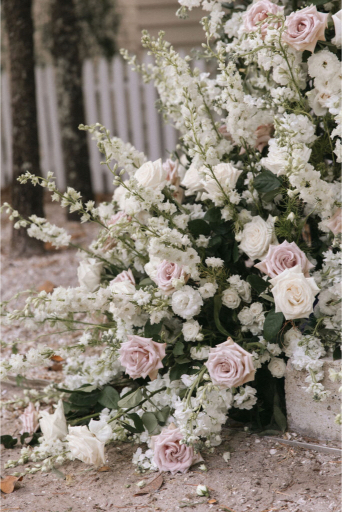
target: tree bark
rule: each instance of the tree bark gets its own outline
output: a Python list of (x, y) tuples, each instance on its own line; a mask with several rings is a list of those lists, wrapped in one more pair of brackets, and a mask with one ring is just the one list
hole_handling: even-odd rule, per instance
[[(78, 130), (78, 125), (85, 122), (85, 117), (82, 84), (82, 66), (79, 49), (80, 32), (78, 24), (73, 0), (52, 0), (52, 52), (56, 69), (56, 75), (58, 106), (66, 180), (67, 185), (81, 192), (83, 201), (93, 200), (92, 184), (86, 132)], [(70, 219), (79, 219), (77, 214), (69, 214)]]
[[(12, 120), (13, 181), (12, 186), (12, 206), (25, 218), (35, 214), (40, 217), (44, 217), (43, 204), (43, 190), (40, 186), (35, 187), (31, 184), (21, 185), (16, 179), (27, 170), (34, 174), (41, 175), (40, 168), (35, 84), (34, 65), (33, 23), (31, 12), (31, 0), (3, 0), (3, 5), (5, 21), (7, 27), (9, 48), (11, 104)], [(44, 252), (44, 247), (42, 242), (28, 236), (25, 228), (17, 230), (13, 228), (11, 244), (11, 254), (15, 257), (21, 256), (26, 257)]]

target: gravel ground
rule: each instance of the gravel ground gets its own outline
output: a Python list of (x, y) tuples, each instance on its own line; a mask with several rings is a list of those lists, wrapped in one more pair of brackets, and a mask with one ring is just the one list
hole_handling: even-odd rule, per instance
[[(126, 512), (153, 511), (173, 512), (180, 510), (242, 512), (248, 511), (259, 512), (336, 512), (340, 510), (341, 457), (289, 446), (268, 438), (259, 437), (240, 428), (229, 427), (223, 431), (224, 441), (214, 454), (202, 453), (209, 472), (203, 473), (196, 466), (188, 474), (174, 476), (163, 474), (164, 483), (158, 491), (144, 496), (133, 496), (139, 490), (136, 485), (141, 479), (152, 480), (157, 474), (143, 475), (136, 474), (131, 459), (136, 447), (129, 444), (113, 445), (107, 447), (108, 471), (100, 472), (78, 461), (68, 463), (59, 469), (64, 475), (54, 473), (27, 475), (12, 494), (2, 494), (2, 512), (77, 512), (122, 510)], [(5, 301), (21, 289), (38, 288), (48, 281), (56, 285), (77, 285), (76, 270), (78, 262), (75, 250), (53, 252), (26, 260), (12, 260), (8, 253), (10, 227), (7, 221), (2, 220), (2, 296)], [(69, 222), (67, 227), (74, 236), (75, 243), (86, 246), (95, 234), (97, 229)], [(16, 434), (19, 426), (18, 417), (21, 411), (2, 410), (2, 434)], [(19, 339), (31, 340), (30, 334), (17, 325), (3, 327), (2, 334), (4, 341)], [(47, 215), (55, 224), (66, 225), (56, 205), (47, 205)], [(28, 378), (57, 379), (61, 373), (45, 370), (31, 373)], [(1, 392), (4, 399), (23, 393), (21, 389), (4, 384)], [(196, 496), (197, 484), (206, 484), (210, 490), (210, 498), (214, 503), (208, 503), (208, 499)], [(9, 458), (18, 459), (19, 449), (5, 450), (2, 445), (2, 467)], [(224, 460), (222, 454), (228, 451), (232, 454), (227, 464)], [(13, 474), (17, 469), (2, 470), (2, 476)], [(24, 346), (31, 346), (36, 342), (32, 341)], [(57, 341), (52, 338), (48, 342), (53, 344)], [(292, 434), (291, 439), (301, 439)]]

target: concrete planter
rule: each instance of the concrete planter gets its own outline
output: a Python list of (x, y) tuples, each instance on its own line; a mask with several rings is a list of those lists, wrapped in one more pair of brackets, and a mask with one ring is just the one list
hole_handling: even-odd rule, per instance
[(328, 377), (329, 368), (333, 368), (336, 371), (340, 371), (341, 361), (334, 361), (330, 358), (324, 358), (324, 365), (323, 367), (325, 376), (322, 382), (325, 389), (331, 392), (326, 401), (318, 402), (313, 401), (312, 396), (303, 389), (309, 385), (304, 381), (307, 375), (307, 371), (298, 371), (293, 368), (290, 359), (287, 365), (285, 380), (286, 403), (288, 423), (289, 430), (317, 439), (326, 440), (337, 441), (341, 439), (341, 426), (334, 422), (336, 415), (341, 412), (341, 395), (338, 391), (341, 385), (341, 381), (333, 382)]

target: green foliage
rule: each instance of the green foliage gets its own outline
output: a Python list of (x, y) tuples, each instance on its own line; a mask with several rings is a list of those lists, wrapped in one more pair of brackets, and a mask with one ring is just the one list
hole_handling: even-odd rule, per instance
[(264, 170), (254, 178), (253, 183), (254, 188), (260, 193), (267, 193), (275, 190), (281, 188), (282, 184), (281, 180), (272, 172), (268, 170)]
[(152, 338), (155, 339), (159, 334), (161, 330), (163, 323), (161, 322), (157, 324), (152, 324), (151, 325), (150, 320), (148, 320), (145, 326), (144, 333), (144, 337), (148, 338)]
[(102, 390), (98, 399), (98, 403), (99, 403), (105, 407), (111, 409), (117, 409), (118, 407), (118, 402), (120, 398), (119, 394), (116, 389), (111, 386), (105, 386), (103, 390)]
[(247, 278), (247, 281), (255, 291), (259, 294), (263, 293), (266, 289), (269, 286), (267, 282), (265, 281), (260, 277), (254, 274), (250, 274)]
[(209, 236), (211, 231), (209, 224), (206, 221), (202, 219), (194, 219), (196, 220), (191, 220), (188, 224), (188, 228), (190, 232), (193, 236), (197, 238), (200, 235)]
[(132, 392), (129, 392), (122, 397), (118, 402), (118, 406), (121, 408), (129, 408), (137, 406), (143, 398), (142, 392), (140, 388)]
[(266, 316), (263, 328), (263, 335), (265, 339), (270, 342), (276, 341), (282, 327), (284, 319), (283, 313), (276, 313), (273, 308)]
[(17, 438), (14, 438), (10, 435), (3, 435), (1, 436), (0, 437), (0, 443), (4, 445), (6, 449), (14, 448), (14, 447), (17, 443)]

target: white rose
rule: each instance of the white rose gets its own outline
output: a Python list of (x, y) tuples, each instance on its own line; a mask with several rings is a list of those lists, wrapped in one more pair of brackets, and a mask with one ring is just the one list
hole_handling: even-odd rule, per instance
[(188, 320), (199, 314), (203, 301), (201, 296), (199, 292), (190, 287), (191, 286), (186, 285), (172, 295), (172, 308), (175, 314), (179, 315), (183, 318)]
[(222, 296), (222, 304), (228, 308), (232, 309), (236, 309), (240, 304), (241, 300), (236, 290), (232, 288), (230, 288), (223, 291)]
[(218, 287), (219, 286), (215, 283), (206, 283), (198, 289), (199, 292), (204, 299), (207, 298), (213, 297)]
[(192, 347), (190, 350), (190, 354), (192, 359), (197, 360), (201, 360), (208, 359), (210, 348), (209, 346), (204, 346), (200, 347)]
[(273, 377), (280, 378), (282, 378), (285, 374), (286, 368), (286, 364), (284, 360), (280, 358), (276, 357), (272, 357), (271, 360), (268, 365), (268, 368), (271, 373)]
[(41, 411), (40, 414), (39, 424), (45, 441), (50, 441), (56, 439), (64, 439), (68, 432), (67, 427), (62, 400), (59, 400), (57, 407), (54, 413), (50, 414), (46, 411)]
[(187, 170), (183, 179), (181, 183), (182, 186), (186, 188), (185, 195), (192, 195), (202, 190), (203, 186), (201, 182), (201, 176), (200, 172), (201, 170), (202, 172), (203, 168), (202, 166), (199, 171), (195, 166), (191, 165), (189, 169)]
[(247, 223), (244, 227), (241, 238), (240, 249), (248, 255), (251, 260), (261, 259), (260, 260), (265, 258), (270, 244), (279, 245), (274, 230), (274, 218), (270, 215), (266, 222), (259, 216), (255, 216), (251, 222)]
[(77, 270), (77, 273), (80, 286), (90, 292), (95, 292), (98, 288), (100, 284), (100, 280), (103, 264), (94, 258), (91, 258), (87, 260), (81, 261)]
[(217, 198), (223, 196), (222, 189), (226, 192), (235, 190), (236, 183), (242, 171), (237, 169), (229, 163), (220, 163), (213, 168), (213, 173), (215, 174), (216, 180), (212, 175), (208, 169), (206, 169), (206, 176), (201, 181), (205, 190), (205, 192), (202, 197), (204, 199), (210, 199), (214, 201)]
[(244, 281), (241, 280), (238, 287), (236, 288), (243, 301), (250, 303), (248, 302), (251, 302), (251, 286), (248, 282)]
[(341, 10), (333, 15), (332, 14), (333, 23), (334, 21), (335, 32), (335, 36), (332, 41), (336, 46), (340, 48), (342, 44), (342, 10)]
[(111, 427), (103, 418), (98, 421), (91, 419), (88, 426), (91, 433), (95, 435), (100, 442), (105, 443), (111, 439), (113, 435), (113, 432)]
[(238, 318), (242, 325), (249, 325), (253, 324), (254, 320), (254, 317), (252, 313), (249, 308), (245, 307), (239, 312), (238, 317)]
[(167, 178), (167, 170), (164, 169), (161, 158), (153, 162), (150, 161), (143, 164), (136, 172), (134, 176), (138, 182), (140, 186), (155, 189), (153, 190), (161, 189), (165, 186)]
[(198, 336), (200, 332), (201, 327), (199, 323), (195, 320), (191, 320), (184, 323), (182, 329), (183, 334), (185, 342), (186, 341), (196, 341)]
[(87, 426), (69, 427), (69, 434), (65, 437), (68, 442), (68, 446), (73, 458), (76, 458), (88, 464), (93, 464), (97, 466), (105, 463), (104, 447), (104, 443), (99, 441), (94, 434), (89, 431)]
[(303, 274), (299, 265), (296, 266), (285, 270), (280, 274), (269, 281), (273, 286), (272, 291), (275, 302), (275, 312), (282, 312), (287, 320), (301, 318), (307, 318), (313, 311), (313, 305), (316, 294), (320, 291), (313, 277), (307, 279)]

